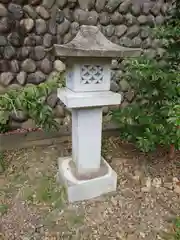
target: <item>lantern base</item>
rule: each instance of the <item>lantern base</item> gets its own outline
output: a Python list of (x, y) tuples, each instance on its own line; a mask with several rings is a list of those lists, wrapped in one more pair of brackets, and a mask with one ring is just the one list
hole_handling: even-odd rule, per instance
[(86, 200), (98, 197), (104, 194), (105, 194), (116, 191), (117, 183), (117, 176), (116, 172), (112, 169), (108, 163), (102, 158), (102, 166), (106, 168), (106, 171), (102, 170), (102, 174), (100, 168), (99, 175), (94, 178), (84, 179), (79, 180), (79, 178), (75, 175), (73, 170), (71, 166), (72, 161), (72, 157), (66, 157), (64, 158), (59, 158), (58, 160), (59, 168), (58, 177), (58, 181), (66, 187), (68, 199), (69, 202), (74, 202)]

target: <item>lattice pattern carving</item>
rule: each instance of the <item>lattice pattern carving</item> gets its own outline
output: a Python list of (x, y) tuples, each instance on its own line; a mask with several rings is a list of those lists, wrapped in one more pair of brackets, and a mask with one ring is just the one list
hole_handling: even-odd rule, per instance
[(83, 65), (81, 69), (81, 83), (84, 84), (101, 84), (103, 81), (103, 67), (99, 65)]

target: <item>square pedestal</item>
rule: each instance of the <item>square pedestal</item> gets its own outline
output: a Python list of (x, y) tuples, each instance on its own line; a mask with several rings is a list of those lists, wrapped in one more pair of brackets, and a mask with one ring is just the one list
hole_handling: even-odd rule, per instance
[(58, 162), (59, 166), (58, 180), (59, 180), (61, 184), (65, 185), (67, 192), (69, 202), (74, 202), (79, 201), (86, 200), (98, 197), (104, 194), (116, 191), (117, 183), (117, 176), (116, 172), (112, 170), (112, 169), (106, 161), (102, 158), (102, 163), (99, 172), (94, 176), (84, 177), (84, 179), (81, 178), (77, 176), (76, 175), (72, 166), (73, 160), (72, 162), (72, 157), (66, 157), (64, 158), (59, 158)]

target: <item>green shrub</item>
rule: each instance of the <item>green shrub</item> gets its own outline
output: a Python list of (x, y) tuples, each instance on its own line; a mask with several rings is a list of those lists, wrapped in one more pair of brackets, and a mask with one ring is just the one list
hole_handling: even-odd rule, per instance
[(160, 62), (158, 58), (150, 60), (142, 56), (138, 59), (132, 59), (125, 61), (125, 71), (124, 78), (127, 80), (134, 90), (136, 94), (136, 101), (127, 107), (114, 112), (114, 119), (120, 124), (121, 130), (121, 136), (127, 140), (135, 142), (136, 144), (141, 150), (146, 152), (155, 150), (158, 145), (171, 146), (171, 149), (180, 149), (180, 70), (180, 3), (177, 1), (173, 10), (173, 14), (162, 27), (155, 29), (155, 34), (163, 40), (164, 46), (166, 49), (166, 53), (163, 59)]
[(123, 137), (127, 140), (135, 142), (140, 149), (146, 152), (155, 150), (158, 145), (163, 145), (168, 146), (172, 144), (178, 149), (180, 148), (180, 129), (178, 128), (180, 120), (180, 96), (179, 79), (180, 73), (170, 69), (166, 66), (163, 66), (155, 60), (149, 60), (142, 58), (139, 59), (127, 61), (126, 70), (124, 77), (132, 86), (136, 93), (136, 101), (127, 107), (114, 112), (114, 117), (120, 125), (121, 129), (121, 137)]
[(10, 127), (10, 113), (13, 112), (17, 115), (20, 110), (27, 114), (29, 118), (33, 119), (38, 127), (44, 128), (46, 130), (57, 128), (57, 123), (54, 119), (51, 107), (46, 103), (46, 99), (48, 95), (59, 87), (61, 87), (61, 82), (63, 81), (62, 76), (59, 74), (50, 79), (46, 82), (38, 85), (26, 86), (22, 89), (18, 90), (11, 90), (4, 94), (0, 96), (0, 133), (7, 132)]

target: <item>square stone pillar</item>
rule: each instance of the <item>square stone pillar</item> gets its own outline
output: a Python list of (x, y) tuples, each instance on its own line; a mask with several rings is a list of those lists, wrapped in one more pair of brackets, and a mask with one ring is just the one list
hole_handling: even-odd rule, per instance
[[(72, 110), (72, 158), (76, 165), (77, 174), (81, 175), (85, 174), (98, 172), (100, 168), (101, 160), (101, 146), (102, 124), (102, 108), (95, 108), (91, 109), (87, 108), (83, 109), (76, 109)], [(87, 155), (88, 152), (92, 154)]]
[(64, 158), (59, 158), (59, 180), (67, 187), (68, 201), (73, 202), (94, 198), (106, 193), (111, 192), (116, 190), (117, 180), (117, 176), (106, 161), (101, 156), (102, 132), (102, 106), (121, 104), (121, 94), (110, 92), (111, 64), (111, 59), (119, 57), (137, 56), (141, 53), (140, 49), (134, 49), (121, 47), (111, 42), (101, 33), (97, 27), (91, 26), (81, 26), (80, 30), (75, 38), (71, 42), (64, 45), (55, 45), (55, 54), (59, 57), (65, 57), (67, 61), (66, 82), (66, 88), (58, 89), (58, 97), (67, 107), (72, 110), (72, 156)]

